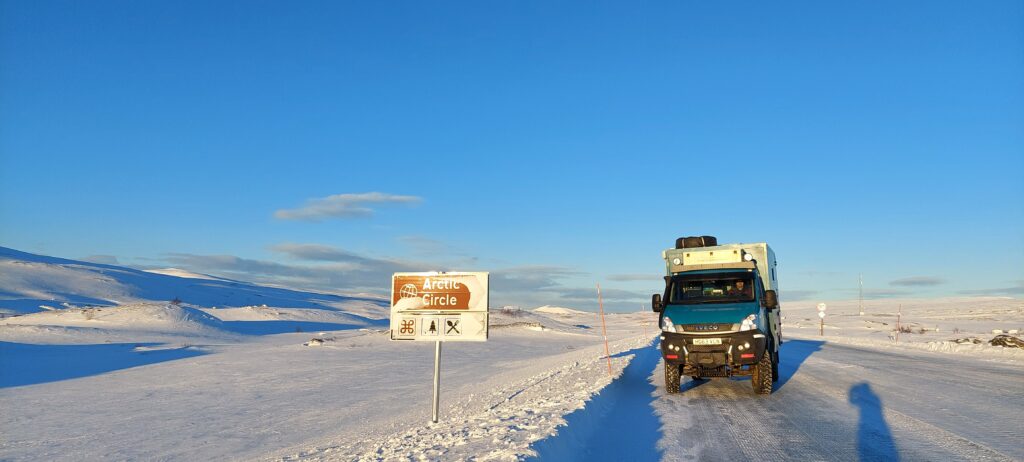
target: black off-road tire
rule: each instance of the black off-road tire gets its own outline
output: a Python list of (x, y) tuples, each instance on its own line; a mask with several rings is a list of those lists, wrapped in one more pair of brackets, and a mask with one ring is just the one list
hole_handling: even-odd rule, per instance
[(680, 381), (681, 377), (679, 365), (677, 364), (671, 364), (666, 361), (664, 365), (665, 379), (665, 384), (667, 393), (672, 394), (678, 393), (680, 389)]
[(773, 362), (771, 353), (766, 351), (757, 365), (755, 365), (751, 379), (753, 388), (756, 393), (762, 395), (770, 395), (773, 388)]

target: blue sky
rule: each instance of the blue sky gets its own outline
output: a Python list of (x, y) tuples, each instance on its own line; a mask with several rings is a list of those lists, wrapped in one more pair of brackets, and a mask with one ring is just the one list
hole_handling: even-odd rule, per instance
[(31, 252), (144, 266), (175, 266), (243, 279), (342, 291), (386, 291), (390, 270), (492, 270), (492, 304), (557, 304), (593, 310), (593, 284), (601, 282), (613, 310), (635, 310), (660, 288), (661, 254), (680, 235), (711, 234), (726, 242), (768, 241), (778, 253), (783, 300), (800, 303), (855, 298), (860, 272), (870, 298), (1024, 294), (1024, 6), (1021, 2), (463, 2), (64, 2), (0, 1), (0, 245)]

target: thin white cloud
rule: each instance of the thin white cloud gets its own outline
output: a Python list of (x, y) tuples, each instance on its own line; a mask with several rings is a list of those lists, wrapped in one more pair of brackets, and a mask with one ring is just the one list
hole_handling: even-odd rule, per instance
[(120, 263), (117, 257), (112, 255), (89, 255), (91, 256), (82, 257), (81, 260), (87, 262), (103, 264), (112, 265), (119, 265)]
[(401, 236), (396, 239), (411, 249), (414, 253), (422, 255), (434, 255), (453, 254), (457, 253), (455, 249), (449, 245), (441, 241), (422, 236), (410, 235), (408, 236)]
[(929, 276), (917, 276), (913, 277), (908, 277), (891, 281), (889, 284), (893, 286), (914, 287), (925, 287), (941, 285), (945, 283), (945, 280), (941, 278)]
[(1024, 295), (1024, 280), (1013, 281), (1014, 286), (986, 289), (978, 289), (962, 290), (957, 293), (968, 295), (986, 295), (991, 296), (995, 295), (1016, 296)]
[[(327, 245), (307, 243), (281, 243), (269, 247), (272, 251), (285, 258), (285, 262), (249, 259), (231, 255), (199, 255), (183, 253), (165, 254), (163, 261), (189, 270), (231, 279), (291, 287), (332, 291), (388, 294), (392, 274), (396, 272), (441, 270), (451, 270), (450, 265), (445, 265), (374, 257)], [(512, 305), (529, 307), (552, 304), (597, 310), (597, 287), (566, 286), (565, 283), (587, 275), (570, 267), (533, 265), (490, 270), (491, 306)], [(606, 310), (633, 311), (650, 299), (650, 293), (624, 290), (605, 286), (602, 291)]]
[(786, 290), (779, 293), (780, 300), (787, 301), (797, 301), (808, 300), (813, 298), (820, 293), (819, 291), (811, 290)]
[(369, 259), (358, 255), (352, 252), (326, 245), (319, 244), (289, 243), (283, 243), (270, 246), (271, 251), (283, 254), (293, 259), (311, 261), (346, 262), (361, 262)]
[(398, 195), (376, 192), (345, 194), (338, 194), (320, 198), (309, 199), (303, 206), (297, 208), (277, 210), (274, 214), (275, 218), (283, 220), (316, 221), (332, 218), (352, 218), (372, 216), (375, 211), (368, 204), (393, 204), (416, 205), (424, 200), (418, 196)]
[(621, 282), (644, 281), (659, 281), (663, 280), (663, 276), (655, 273), (633, 273), (629, 274), (613, 274), (608, 276), (608, 280)]
[(285, 285), (292, 287), (336, 291), (361, 291), (383, 294), (387, 292), (392, 273), (407, 271), (425, 271), (429, 269), (412, 263), (378, 259), (359, 255), (340, 249), (312, 244), (280, 244), (272, 249), (295, 259), (316, 263), (312, 264), (288, 264), (272, 261), (248, 259), (230, 255), (199, 255), (183, 253), (165, 254), (165, 261), (188, 270), (244, 281)]

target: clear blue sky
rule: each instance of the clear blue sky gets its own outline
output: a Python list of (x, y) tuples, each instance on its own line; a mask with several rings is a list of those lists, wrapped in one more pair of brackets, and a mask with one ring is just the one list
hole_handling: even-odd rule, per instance
[(860, 272), (869, 296), (1024, 295), (1024, 4), (1019, 1), (817, 2), (264, 2), (8, 1), (0, 1), (0, 245), (37, 253), (142, 266), (175, 266), (245, 279), (348, 291), (386, 291), (390, 270), (439, 268), (494, 271), (492, 304), (558, 304), (592, 310), (594, 282), (602, 282), (614, 310), (636, 309), (661, 287), (661, 251), (681, 235), (710, 234), (725, 242), (767, 241), (777, 250), (784, 301), (854, 299)]

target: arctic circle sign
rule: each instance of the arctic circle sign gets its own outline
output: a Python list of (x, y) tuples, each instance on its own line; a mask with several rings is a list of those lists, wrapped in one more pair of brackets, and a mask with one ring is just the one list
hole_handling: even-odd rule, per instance
[(486, 341), (488, 336), (489, 272), (431, 272), (427, 273), (394, 273), (392, 277), (390, 333), (392, 340), (435, 341), (435, 352), (432, 410), (432, 422), (437, 423), (439, 413), (441, 344), (447, 341)]
[(426, 273), (394, 273), (392, 281), (391, 314), (391, 340), (446, 341), (485, 341), (487, 337), (488, 286), (489, 272), (430, 272)]

